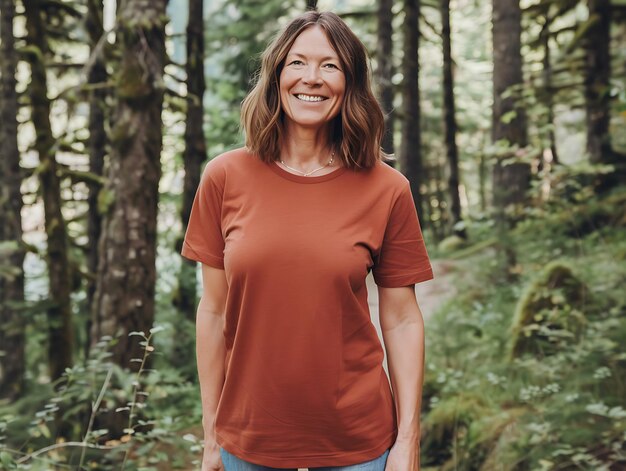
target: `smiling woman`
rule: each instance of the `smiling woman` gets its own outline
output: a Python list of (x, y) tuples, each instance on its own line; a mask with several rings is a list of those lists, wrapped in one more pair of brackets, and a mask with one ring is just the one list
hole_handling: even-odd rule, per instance
[[(314, 173), (318, 176), (340, 166), (357, 169), (374, 167), (375, 163), (389, 157), (382, 152), (380, 145), (384, 127), (383, 113), (371, 89), (366, 49), (357, 37), (337, 15), (329, 12), (309, 12), (293, 20), (263, 52), (261, 69), (257, 82), (242, 104), (241, 122), (246, 135), (246, 147), (265, 162), (282, 161), (291, 167), (291, 171), (311, 174), (311, 169), (325, 165)], [(334, 163), (328, 164), (330, 155)]]
[[(318, 26), (313, 26), (303, 31), (296, 39), (287, 55), (284, 66), (280, 74), (280, 95), (282, 107), (285, 114), (283, 123), (285, 135), (304, 135), (312, 133), (318, 134), (321, 142), (325, 136), (330, 136), (330, 126), (332, 121), (340, 112), (346, 85), (345, 75), (340, 60), (322, 28)], [(281, 156), (281, 161), (289, 157), (293, 160), (296, 156)], [(302, 162), (298, 162), (297, 166), (302, 167)]]
[[(433, 278), (408, 180), (398, 171), (384, 163), (380, 145), (384, 118), (370, 87), (366, 48), (336, 14), (309, 12), (292, 20), (264, 52), (258, 81), (242, 104), (242, 126), (246, 134), (246, 146), (219, 155), (206, 164), (192, 209), (181, 255), (202, 262), (204, 290), (197, 315), (197, 346), (205, 435), (203, 471), (265, 471), (303, 468), (320, 471), (417, 471), (417, 402), (424, 345), (413, 284)], [(370, 272), (379, 288), (380, 316), (385, 341), (395, 396), (383, 368), (384, 351), (370, 317), (366, 279)]]

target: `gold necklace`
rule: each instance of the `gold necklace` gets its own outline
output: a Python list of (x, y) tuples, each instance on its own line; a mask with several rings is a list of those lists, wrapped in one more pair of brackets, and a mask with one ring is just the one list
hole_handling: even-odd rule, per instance
[(309, 172), (303, 172), (300, 170), (293, 168), (289, 166), (281, 159), (280, 160), (281, 163), (286, 167), (303, 175), (304, 176), (308, 176), (331, 165), (334, 159), (335, 151), (333, 151), (331, 155), (331, 157), (327, 164), (323, 166)]

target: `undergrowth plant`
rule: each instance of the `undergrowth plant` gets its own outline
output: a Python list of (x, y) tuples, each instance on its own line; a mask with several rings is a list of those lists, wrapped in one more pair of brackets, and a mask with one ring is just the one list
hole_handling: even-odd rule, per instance
[[(546, 213), (535, 212), (516, 228), (512, 237), (519, 264), (519, 283), (503, 282), (495, 276), (494, 254), (489, 246), (457, 262), (456, 296), (431, 317), (426, 326), (427, 353), (424, 391), (422, 437), (422, 462), (424, 470), (541, 470), (582, 469), (610, 471), (626, 468), (626, 354), (623, 347), (626, 342), (626, 298), (623, 287), (626, 280), (626, 246), (623, 189), (600, 198), (573, 197), (569, 204), (561, 202)], [(553, 266), (568, 266), (579, 285), (571, 284), (565, 289), (544, 276)], [(551, 348), (518, 349), (511, 355), (514, 332), (527, 338), (535, 336)], [(516, 330), (520, 312), (524, 312), (524, 328)], [(573, 319), (572, 312), (576, 315), (575, 331), (564, 320)]]
[[(195, 386), (181, 382), (175, 371), (160, 370), (146, 367), (148, 356), (158, 354), (155, 345), (155, 335), (165, 329), (158, 324), (148, 332), (132, 332), (128, 335), (138, 337), (143, 353), (142, 357), (129, 360), (139, 364), (135, 371), (112, 364), (110, 350), (116, 339), (104, 336), (90, 351), (86, 361), (66, 370), (62, 378), (55, 384), (31, 385), (32, 391), (14, 404), (0, 407), (0, 469), (15, 470), (114, 470), (118, 471), (172, 469), (190, 462), (189, 456), (197, 455), (201, 447), (201, 440), (195, 433), (180, 431), (190, 424), (178, 418), (175, 410), (178, 405), (194, 402), (197, 391)], [(125, 415), (127, 422), (120, 437), (111, 437), (109, 429), (96, 427), (102, 416), (112, 412)], [(178, 458), (170, 452), (159, 450), (166, 446), (180, 454)], [(159, 468), (161, 462), (168, 463), (167, 467)]]

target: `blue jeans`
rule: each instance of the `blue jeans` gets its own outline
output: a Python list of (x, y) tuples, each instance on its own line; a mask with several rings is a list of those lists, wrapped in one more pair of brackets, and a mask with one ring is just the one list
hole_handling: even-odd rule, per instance
[[(272, 468), (247, 462), (233, 455), (224, 449), (220, 448), (221, 457), (226, 471), (297, 471), (297, 469)], [(388, 455), (390, 450), (388, 449), (379, 457), (369, 461), (352, 465), (309, 468), (310, 471), (384, 471)]]

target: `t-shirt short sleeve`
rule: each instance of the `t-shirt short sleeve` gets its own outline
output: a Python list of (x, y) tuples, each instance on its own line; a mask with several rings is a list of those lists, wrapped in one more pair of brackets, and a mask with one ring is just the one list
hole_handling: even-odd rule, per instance
[(194, 199), (181, 251), (183, 257), (217, 268), (224, 269), (224, 240), (222, 232), (223, 179), (219, 179), (221, 171), (209, 162), (205, 167), (201, 180)]
[(372, 270), (374, 279), (377, 285), (383, 287), (396, 287), (407, 286), (434, 278), (432, 269), (424, 242), (420, 225), (409, 182), (406, 180), (392, 207), (386, 227), (380, 252)]

